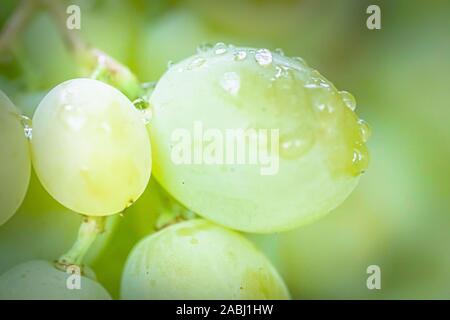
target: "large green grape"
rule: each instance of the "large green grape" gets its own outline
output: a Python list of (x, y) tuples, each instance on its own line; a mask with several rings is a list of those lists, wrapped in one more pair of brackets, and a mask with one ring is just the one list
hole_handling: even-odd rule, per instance
[(19, 111), (0, 89), (0, 185), (0, 225), (4, 224), (18, 209), (24, 198), (29, 184), (31, 164), (28, 143), (21, 120), (21, 116)]
[[(239, 48), (218, 44), (212, 48), (187, 59), (169, 69), (158, 83), (150, 99), (153, 115), (150, 130), (154, 154), (154, 174), (164, 187), (177, 199), (193, 211), (216, 222), (235, 229), (252, 232), (270, 232), (293, 228), (328, 212), (341, 203), (357, 185), (361, 173), (366, 169), (368, 162), (368, 152), (365, 145), (369, 132), (367, 124), (356, 116), (354, 98), (347, 92), (339, 91), (326, 79), (298, 58), (289, 58), (265, 49)], [(236, 139), (232, 140), (231, 149), (226, 145), (229, 141), (228, 132), (236, 133), (238, 129), (268, 130), (264, 140), (259, 140), (256, 166), (247, 153), (243, 163), (237, 157)], [(244, 143), (245, 152), (252, 152), (252, 140), (249, 134)], [(218, 130), (218, 136), (206, 137), (209, 129)], [(261, 153), (269, 156), (270, 161), (261, 157)], [(213, 161), (208, 163), (206, 158), (212, 155)]]
[(251, 243), (239, 234), (215, 225), (205, 220), (191, 220), (186, 222), (175, 224), (145, 238), (133, 249), (127, 261), (122, 277), (121, 298), (126, 299), (289, 299), (289, 294), (283, 281), (265, 256), (255, 249)]
[(89, 215), (108, 215), (121, 212), (139, 198), (146, 186), (150, 177), (151, 165), (150, 143), (143, 119), (130, 101), (118, 90), (100, 81), (89, 79), (74, 79), (65, 82), (52, 89), (40, 103), (33, 117), (33, 128), (32, 153), (35, 170), (43, 185), (52, 196), (65, 206), (77, 212)]
[(100, 284), (86, 276), (82, 275), (80, 281), (80, 289), (69, 289), (67, 285), (69, 274), (54, 267), (52, 263), (44, 260), (33, 260), (17, 265), (0, 276), (0, 299), (29, 300), (111, 300), (111, 298), (109, 294)]

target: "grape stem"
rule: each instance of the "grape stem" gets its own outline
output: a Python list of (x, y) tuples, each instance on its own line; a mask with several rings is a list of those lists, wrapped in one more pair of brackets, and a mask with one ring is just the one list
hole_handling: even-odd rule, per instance
[(75, 242), (69, 251), (61, 256), (56, 262), (56, 267), (60, 269), (65, 270), (68, 266), (75, 265), (82, 267), (84, 257), (93, 243), (99, 233), (100, 235), (104, 230), (105, 223), (106, 217), (84, 216), (79, 229), (77, 238)]
[(106, 82), (117, 88), (125, 94), (132, 101), (143, 94), (143, 90), (136, 76), (125, 66), (104, 52), (92, 47), (85, 42), (80, 35), (78, 30), (74, 29), (69, 29), (66, 24), (67, 15), (63, 3), (58, 0), (39, 0), (47, 8), (49, 13), (53, 17), (59, 31), (67, 47), (73, 54), (81, 68), (84, 75), (91, 74), (93, 78)]

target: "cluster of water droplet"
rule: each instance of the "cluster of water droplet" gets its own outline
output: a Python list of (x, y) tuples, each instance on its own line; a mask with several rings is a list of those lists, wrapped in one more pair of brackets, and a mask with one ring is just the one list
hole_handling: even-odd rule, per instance
[(267, 49), (240, 48), (222, 43), (212, 45), (203, 44), (197, 48), (197, 55), (190, 58), (184, 66), (177, 65), (177, 72), (195, 71), (201, 68), (208, 68), (225, 60), (228, 68), (222, 72), (217, 82), (235, 106), (254, 119), (254, 125), (263, 127), (272, 126), (280, 129), (280, 155), (285, 159), (294, 159), (303, 155), (317, 145), (328, 150), (328, 163), (332, 173), (337, 175), (349, 173), (356, 176), (364, 171), (368, 164), (368, 152), (365, 144), (370, 134), (370, 129), (366, 122), (357, 118), (355, 113), (356, 105), (354, 97), (346, 91), (339, 91), (316, 70), (308, 66), (301, 57), (288, 58), (280, 48), (273, 52)]

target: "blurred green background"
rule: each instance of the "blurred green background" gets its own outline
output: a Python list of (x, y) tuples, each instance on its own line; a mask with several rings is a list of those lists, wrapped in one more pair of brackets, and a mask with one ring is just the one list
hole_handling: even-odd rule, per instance
[[(157, 81), (171, 61), (175, 62), (193, 54), (199, 44), (221, 42), (272, 49), (281, 48), (288, 56), (300, 56), (342, 90), (348, 90), (357, 98), (357, 113), (371, 125), (373, 134), (369, 142), (371, 164), (354, 193), (338, 209), (319, 221), (290, 232), (270, 235), (248, 235), (273, 260), (295, 299), (450, 299), (450, 1), (415, 2), (404, 0), (389, 1), (245, 0), (212, 1), (208, 0), (168, 1), (76, 0), (81, 9), (81, 33), (83, 38), (131, 68), (142, 81)], [(65, 47), (51, 18), (43, 11), (38, 11), (9, 51), (0, 53), (0, 87), (26, 115), (31, 116), (40, 99), (54, 85), (78, 75), (74, 59)], [(28, 194), (18, 213), (0, 229), (0, 273), (20, 262), (36, 258), (55, 259), (75, 240), (80, 217), (54, 202), (33, 176)], [(153, 180), (140, 200), (120, 217), (113, 219), (108, 230), (96, 244), (88, 259), (101, 283), (117, 298), (122, 267), (129, 250), (140, 238), (153, 231), (156, 217), (173, 206), (169, 197)], [(366, 9), (372, 3), (381, 7), (381, 30), (368, 30)], [(381, 290), (368, 290), (366, 285), (368, 265), (378, 265), (381, 269)], [(0, 0), (0, 25), (4, 24), (19, 1)]]

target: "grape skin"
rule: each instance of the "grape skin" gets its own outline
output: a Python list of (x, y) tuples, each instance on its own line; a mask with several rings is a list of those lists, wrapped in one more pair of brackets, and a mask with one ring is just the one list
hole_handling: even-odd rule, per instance
[(289, 294), (283, 281), (265, 256), (260, 253), (248, 240), (236, 233), (213, 224), (205, 220), (198, 219), (180, 223), (171, 226), (145, 238), (132, 251), (126, 263), (122, 278), (121, 299), (289, 299)]
[(121, 212), (139, 198), (148, 183), (151, 169), (151, 154), (149, 138), (141, 116), (130, 101), (118, 90), (100, 81), (89, 79), (74, 79), (65, 82), (52, 89), (40, 103), (33, 117), (32, 157), (35, 170), (42, 184), (51, 195), (62, 204), (73, 211), (94, 216), (103, 216)]
[[(202, 52), (171, 67), (159, 81), (150, 99), (153, 110), (153, 118), (149, 128), (153, 149), (154, 175), (173, 196), (191, 210), (208, 219), (231, 228), (248, 232), (266, 233), (292, 229), (315, 219), (329, 212), (345, 200), (358, 183), (360, 173), (366, 169), (368, 156), (362, 129), (357, 117), (350, 107), (351, 96), (338, 92), (330, 82), (299, 59), (292, 59), (279, 54), (248, 48), (239, 48), (222, 45), (219, 51), (216, 47), (206, 52)], [(261, 176), (258, 166), (242, 165), (176, 165), (171, 158), (173, 144), (172, 133), (179, 128), (187, 130), (193, 135), (193, 125), (200, 120), (205, 128), (217, 128), (223, 131), (231, 128), (280, 129), (280, 160), (278, 173), (270, 176)], [(223, 76), (232, 73), (240, 80), (237, 86), (223, 88)], [(196, 63), (200, 59), (204, 60), (202, 64)]]
[(0, 276), (0, 300), (95, 300), (110, 300), (111, 298), (108, 292), (98, 283), (85, 276), (81, 276), (81, 289), (68, 289), (66, 284), (69, 274), (54, 267), (51, 262), (40, 260), (33, 260), (17, 265)]
[(0, 184), (0, 225), (4, 224), (16, 212), (23, 200), (27, 191), (30, 178), (31, 167), (31, 163), (28, 144), (20, 118), (20, 113), (17, 109), (4, 93), (0, 89)]

